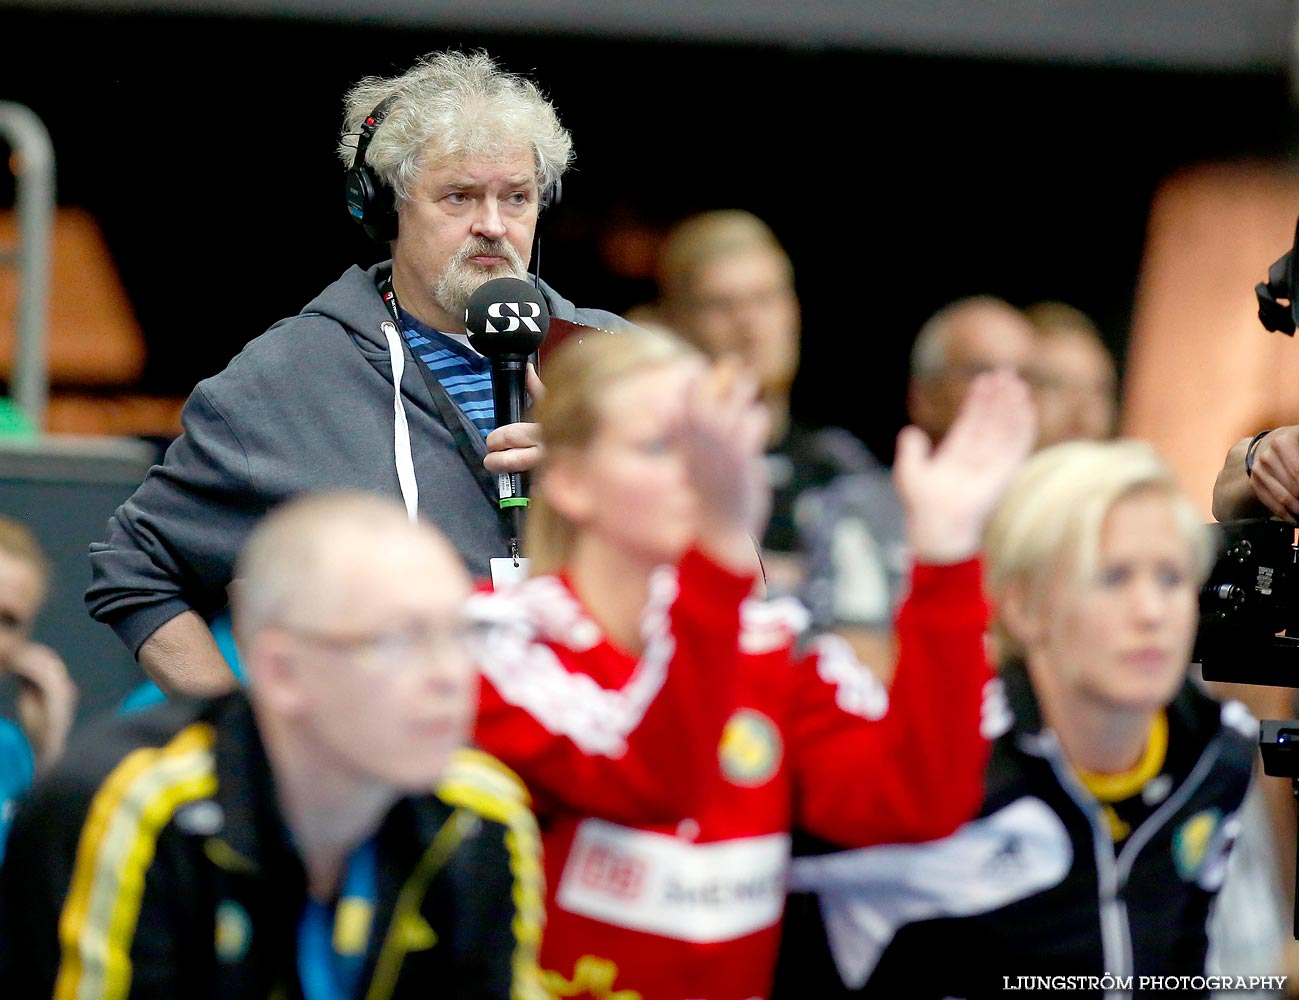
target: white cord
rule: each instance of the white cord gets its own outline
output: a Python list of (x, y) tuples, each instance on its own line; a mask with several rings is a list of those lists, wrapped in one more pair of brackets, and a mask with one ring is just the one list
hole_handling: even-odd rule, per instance
[(396, 470), (403, 499), (411, 522), (417, 522), (418, 506), (418, 486), (416, 481), (408, 422), (402, 400), (401, 385), (405, 364), (404, 353), (397, 328), (392, 322), (385, 322), (381, 327), (387, 339), (394, 383), (394, 447)]

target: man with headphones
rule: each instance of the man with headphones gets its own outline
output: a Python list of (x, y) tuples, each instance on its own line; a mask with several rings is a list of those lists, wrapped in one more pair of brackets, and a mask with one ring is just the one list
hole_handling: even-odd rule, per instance
[[(392, 259), (367, 270), (354, 266), (293, 317), (279, 322), (248, 345), (221, 374), (199, 383), (185, 406), (184, 433), (110, 521), (105, 541), (91, 545), (92, 582), (85, 599), (93, 617), (112, 626), (154, 681), (167, 693), (212, 694), (233, 686), (236, 680), (208, 624), (226, 608), (235, 555), (255, 524), (270, 508), (293, 495), (327, 489), (360, 489), (403, 498), (409, 514), (431, 520), (448, 537), (476, 577), (510, 552), (510, 525), (499, 508), (495, 472), (525, 471), (536, 461), (538, 440), (530, 423), (494, 428), (490, 367), (468, 343), (464, 323), (467, 300), (487, 279), (528, 276), (540, 210), (559, 195), (559, 179), (571, 160), (571, 140), (551, 105), (530, 81), (504, 71), (485, 53), (428, 55), (399, 77), (366, 77), (348, 92), (340, 154), (345, 164), (348, 211), (372, 238), (391, 245)], [(533, 277), (555, 320), (607, 330), (626, 325), (612, 313), (578, 308)]]

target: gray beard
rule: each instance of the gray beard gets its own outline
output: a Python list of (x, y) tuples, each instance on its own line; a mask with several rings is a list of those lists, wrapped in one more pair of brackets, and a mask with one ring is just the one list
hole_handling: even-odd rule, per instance
[[(436, 300), (449, 315), (462, 320), (473, 293), (486, 282), (501, 277), (526, 278), (526, 268), (514, 247), (505, 240), (496, 241), (479, 239), (466, 242), (449, 261), (438, 281), (435, 293)], [(507, 262), (487, 272), (468, 263), (470, 257), (484, 254), (506, 257)]]

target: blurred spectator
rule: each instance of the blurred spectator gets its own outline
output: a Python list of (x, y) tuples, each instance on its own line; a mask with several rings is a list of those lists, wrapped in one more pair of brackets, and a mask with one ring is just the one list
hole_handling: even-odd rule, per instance
[[(841, 428), (809, 428), (791, 418), (790, 392), (799, 364), (801, 317), (791, 260), (770, 228), (750, 212), (722, 209), (688, 217), (670, 229), (658, 258), (659, 302), (656, 311), (658, 321), (690, 340), (712, 358), (736, 354), (754, 373), (771, 423), (766, 463), (773, 487), (772, 514), (762, 539), (764, 569), (770, 594), (795, 593), (804, 577), (799, 530), (808, 520), (800, 505), (805, 489), (825, 485), (841, 474), (879, 468), (878, 463), (855, 437)], [(635, 313), (642, 320), (649, 318), (643, 311)]]
[(997, 732), (982, 813), (950, 838), (930, 845), (885, 847), (798, 860), (793, 885), (819, 888), (834, 958), (846, 983), (878, 997), (1000, 997), (1023, 976), (1087, 975), (1140, 976), (1203, 974), (1205, 967), (1208, 917), (1241, 824), (1238, 814), (1250, 779), (1258, 726), (1241, 704), (1213, 702), (1188, 678), (1187, 665), (1196, 628), (1199, 588), (1208, 568), (1210, 549), (1197, 509), (1177, 491), (1166, 465), (1147, 443), (1072, 442), (1041, 451), (1023, 467), (987, 527), (988, 587), (997, 609), (992, 638), (1006, 694), (1005, 711), (984, 717)]
[(540, 995), (535, 959), (541, 915), (537, 830), (518, 780), (485, 753), (462, 749), (474, 718), (476, 683), (462, 611), (471, 581), (448, 542), (389, 498), (345, 493), (297, 500), (269, 515), (252, 534), (239, 559), (233, 614), (250, 688), (205, 701), (177, 701), (127, 717), (110, 717), (76, 737), (62, 761), (18, 809), (0, 879), (0, 997), (84, 996), (133, 998), (390, 997), (458, 996), (509, 1000)]
[[(902, 595), (908, 564), (902, 511), (888, 469), (878, 466), (826, 485), (808, 497), (808, 573), (803, 595), (818, 627), (832, 629), (848, 639), (861, 659), (887, 679), (888, 666), (892, 661), (891, 622)], [(920, 329), (911, 351), (908, 416), (936, 442), (944, 438), (975, 376), (999, 369), (1026, 370), (1034, 347), (1033, 329), (1018, 310), (996, 297), (980, 296), (955, 301), (936, 312)]]
[(60, 758), (75, 713), (76, 689), (60, 656), (48, 647), (31, 641), (32, 627), (47, 594), (50, 568), (33, 535), (18, 522), (0, 517), (0, 676), (11, 675), (18, 681), (17, 710), (20, 726), (0, 717), (0, 860), (3, 856), (8, 828), (18, 802), (35, 777), (44, 773)]
[(999, 298), (983, 295), (957, 300), (939, 310), (921, 328), (912, 347), (908, 393), (908, 418), (935, 440), (941, 440), (950, 426), (973, 379), (982, 373), (1000, 369), (1025, 371), (1032, 355), (1034, 342), (1033, 329), (1020, 311)]
[(1038, 447), (1044, 447), (1070, 440), (1105, 440), (1114, 434), (1118, 404), (1118, 381), (1115, 363), (1094, 323), (1081, 311), (1064, 303), (1045, 301), (1025, 308), (1024, 314), (1036, 331), (1030, 374), (1038, 413)]

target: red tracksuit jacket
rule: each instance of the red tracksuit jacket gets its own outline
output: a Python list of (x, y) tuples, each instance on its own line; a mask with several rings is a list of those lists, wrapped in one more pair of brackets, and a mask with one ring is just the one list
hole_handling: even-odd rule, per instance
[(767, 996), (777, 946), (792, 823), (846, 846), (944, 837), (977, 811), (988, 747), (980, 734), (982, 688), (990, 676), (982, 644), (987, 615), (977, 561), (946, 567), (918, 566), (898, 620), (899, 662), (890, 694), (835, 637), (821, 638), (800, 656), (793, 648), (802, 608), (792, 601), (746, 601), (753, 580), (726, 572), (695, 550), (674, 567), (658, 571), (642, 622), (643, 652), (636, 657), (608, 643), (561, 577), (540, 577), (473, 599), (474, 615), (493, 624), (481, 656), (484, 677), (476, 742), (514, 768), (530, 787), (542, 829), (548, 897), (541, 963), (556, 996), (628, 1000), (742, 1000)]

